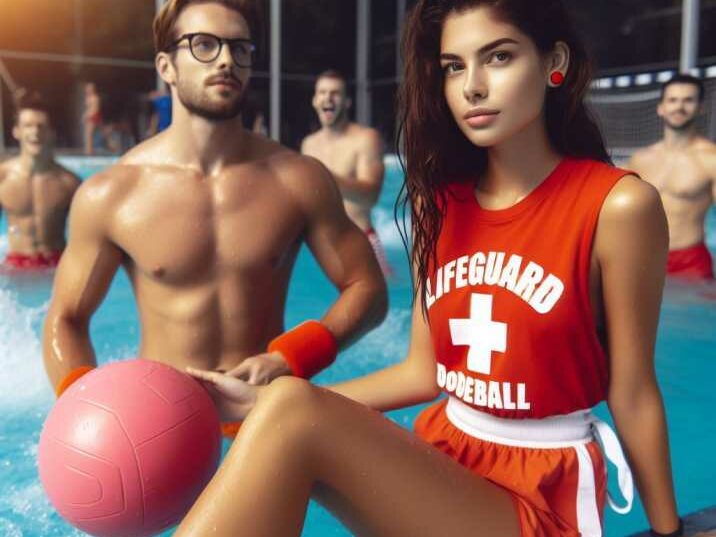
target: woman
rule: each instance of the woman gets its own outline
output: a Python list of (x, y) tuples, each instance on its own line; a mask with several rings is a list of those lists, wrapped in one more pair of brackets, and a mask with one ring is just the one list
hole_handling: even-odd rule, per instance
[[(589, 81), (589, 65), (560, 0), (419, 0), (411, 15), (404, 40), (406, 74), (401, 92), (408, 200), (413, 211), (413, 260), (417, 288), (409, 352), (402, 364), (325, 390), (296, 379), (279, 379), (266, 387), (252, 387), (226, 374), (192, 371), (210, 386), (226, 419), (248, 418), (222, 466), (175, 535), (299, 536), (310, 495), (322, 501), (358, 535), (418, 536), (463, 535), (601, 535), (605, 490), (605, 466), (593, 434), (600, 436), (609, 456), (619, 464), (620, 449), (612, 433), (587, 411), (606, 398), (634, 473), (649, 520), (656, 535), (680, 535), (681, 529), (674, 499), (663, 405), (654, 374), (653, 355), (667, 248), (666, 224), (657, 193), (636, 177), (610, 166), (600, 134), (582, 104)], [(417, 438), (375, 413), (435, 399), (441, 390), (450, 396), (422, 413), (416, 424)], [(619, 482), (628, 504), (631, 500), (629, 469), (622, 463)]]

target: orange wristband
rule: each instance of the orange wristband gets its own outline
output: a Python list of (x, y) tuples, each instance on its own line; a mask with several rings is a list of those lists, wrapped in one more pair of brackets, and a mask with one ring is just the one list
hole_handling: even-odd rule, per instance
[(321, 322), (311, 320), (305, 322), (273, 339), (268, 346), (268, 352), (278, 351), (283, 355), (295, 376), (308, 379), (327, 367), (335, 360), (338, 350), (337, 343), (332, 333)]
[(58, 398), (63, 394), (65, 390), (71, 386), (74, 382), (95, 368), (90, 366), (82, 366), (74, 369), (69, 372), (61, 381), (56, 388), (56, 394)]

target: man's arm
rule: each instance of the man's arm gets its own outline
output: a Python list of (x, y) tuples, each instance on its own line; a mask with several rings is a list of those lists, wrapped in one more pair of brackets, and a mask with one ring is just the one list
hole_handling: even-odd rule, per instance
[[(310, 249), (325, 273), (341, 293), (322, 319), (323, 328), (312, 323), (312, 333), (290, 331), (302, 342), (299, 346), (308, 346), (320, 355), (322, 350), (333, 345), (332, 341), (326, 341), (326, 328), (339, 349), (344, 348), (381, 322), (387, 313), (387, 294), (385, 282), (372, 250), (365, 236), (348, 218), (343, 207), (343, 203), (334, 181), (327, 169), (313, 158), (302, 158), (293, 162), (289, 170), (283, 171), (285, 185), (306, 216), (305, 238)], [(300, 373), (294, 370), (290, 359), (280, 351), (271, 350), (270, 344), (269, 352), (245, 359), (227, 374), (245, 380), (250, 384), (266, 384), (279, 376)], [(309, 377), (316, 368), (325, 367), (324, 362), (318, 366), (314, 364), (306, 366)]]
[(387, 312), (387, 294), (385, 281), (370, 245), (364, 234), (350, 221), (345, 212), (341, 197), (327, 169), (316, 161), (301, 166), (311, 176), (301, 189), (295, 189), (297, 197), (307, 216), (306, 239), (307, 244), (326, 275), (341, 293), (322, 320), (335, 337), (340, 349), (349, 345), (368, 331), (381, 323)]
[(372, 206), (377, 203), (382, 188), (385, 170), (383, 160), (384, 153), (382, 141), (378, 132), (372, 129), (367, 129), (363, 136), (357, 157), (355, 179), (348, 179), (334, 174), (334, 178), (344, 199)]
[(707, 154), (707, 171), (711, 180), (712, 190), (712, 204), (716, 204), (716, 144), (710, 144), (710, 150)]
[(97, 176), (80, 187), (73, 200), (69, 218), (69, 242), (56, 272), (52, 298), (43, 331), (43, 355), (46, 371), (54, 389), (74, 370), (80, 367), (97, 365), (89, 334), (89, 324), (91, 316), (102, 301), (122, 260), (122, 252), (108, 238), (108, 220), (111, 213), (112, 195), (111, 177), (109, 173)]

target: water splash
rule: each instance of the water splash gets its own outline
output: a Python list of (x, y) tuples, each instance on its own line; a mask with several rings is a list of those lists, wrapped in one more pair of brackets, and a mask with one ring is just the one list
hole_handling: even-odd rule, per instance
[(0, 350), (3, 361), (3, 370), (7, 373), (0, 376), (0, 409), (3, 413), (23, 411), (28, 407), (46, 406), (52, 399), (52, 392), (46, 377), (42, 360), (41, 343), (35, 327), (39, 326), (47, 311), (48, 302), (34, 308), (21, 305), (15, 293), (6, 289), (0, 289)]
[(390, 311), (382, 325), (365, 336), (345, 352), (340, 354), (335, 363), (316, 378), (317, 384), (330, 384), (364, 375), (401, 361), (407, 352), (407, 340), (406, 336), (410, 331), (411, 313), (409, 309), (396, 309)]
[[(403, 250), (403, 243), (397, 226), (395, 222), (392, 209), (377, 207), (372, 212), (372, 217), (375, 227), (380, 239), (386, 248)], [(409, 230), (410, 223), (408, 218), (407, 225)]]

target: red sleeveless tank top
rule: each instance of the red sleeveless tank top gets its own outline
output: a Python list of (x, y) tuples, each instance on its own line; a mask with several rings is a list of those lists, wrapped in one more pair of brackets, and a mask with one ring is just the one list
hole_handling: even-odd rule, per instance
[(593, 239), (600, 210), (607, 195), (620, 178), (630, 173), (596, 161), (565, 158), (542, 183), (516, 205), (503, 210), (485, 210), (480, 207), (474, 195), (474, 184), (453, 183), (448, 188), (444, 222), (437, 246), (437, 270), (430, 276), (426, 291), (431, 334), (437, 360), (437, 381), (442, 390), (479, 410), (504, 418), (541, 418), (590, 408), (605, 398), (608, 380), (607, 360), (599, 341), (590, 304), (589, 275)]

